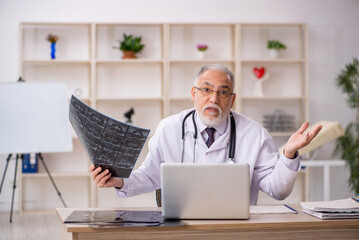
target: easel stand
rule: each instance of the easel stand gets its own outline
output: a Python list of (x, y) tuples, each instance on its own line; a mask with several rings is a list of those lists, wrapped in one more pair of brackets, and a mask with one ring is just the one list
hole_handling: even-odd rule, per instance
[[(17, 169), (18, 164), (18, 160), (21, 156), (22, 161), (23, 159), (23, 154), (16, 154), (15, 170), (14, 174), (14, 178), (12, 196), (11, 206), (10, 217), (10, 223), (12, 223), (13, 204), (14, 202), (14, 195), (16, 187)], [(40, 152), (38, 155), (54, 187), (57, 193), (65, 208), (67, 208), (67, 206), (62, 197), (61, 194), (58, 189), (45, 163), (41, 154)], [(6, 164), (0, 187), (0, 194), (2, 189), (5, 177), (7, 171), (8, 165), (11, 159), (12, 155), (13, 154), (9, 154), (6, 160)]]

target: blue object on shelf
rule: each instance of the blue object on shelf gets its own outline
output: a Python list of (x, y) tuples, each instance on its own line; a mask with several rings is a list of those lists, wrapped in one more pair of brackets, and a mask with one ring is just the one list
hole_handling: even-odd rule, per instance
[(23, 155), (22, 166), (22, 173), (36, 173), (38, 170), (38, 155), (36, 154), (25, 154)]
[(56, 42), (52, 43), (51, 44), (51, 59), (56, 59), (55, 52), (56, 54)]

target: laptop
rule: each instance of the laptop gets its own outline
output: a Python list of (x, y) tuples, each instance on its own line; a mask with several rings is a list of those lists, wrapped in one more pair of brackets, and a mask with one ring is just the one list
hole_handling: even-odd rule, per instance
[(162, 214), (164, 218), (169, 219), (249, 219), (250, 188), (249, 164), (215, 164), (171, 163), (165, 163), (161, 165), (161, 183), (162, 205)]

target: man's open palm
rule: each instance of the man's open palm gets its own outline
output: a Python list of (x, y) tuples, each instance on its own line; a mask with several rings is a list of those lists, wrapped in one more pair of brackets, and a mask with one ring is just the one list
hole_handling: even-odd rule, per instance
[(302, 148), (308, 145), (312, 140), (318, 134), (322, 128), (322, 125), (319, 125), (314, 129), (310, 132), (304, 133), (304, 131), (308, 128), (309, 124), (309, 122), (305, 121), (302, 125), (295, 133), (291, 135), (291, 136), (287, 142), (284, 152), (284, 155), (288, 158), (293, 158), (295, 157), (295, 153)]

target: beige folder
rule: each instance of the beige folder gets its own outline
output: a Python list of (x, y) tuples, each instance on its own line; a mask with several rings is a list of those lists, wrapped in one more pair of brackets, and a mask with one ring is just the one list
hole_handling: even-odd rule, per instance
[[(316, 126), (320, 125), (324, 126), (323, 127), (316, 137), (312, 140), (310, 144), (303, 148), (299, 150), (299, 155), (303, 155), (308, 153), (318, 148), (324, 144), (340, 137), (344, 135), (344, 131), (341, 126), (338, 122), (330, 121), (320, 121), (310, 126), (305, 132), (309, 132), (313, 130)], [(280, 147), (279, 152), (282, 154), (285, 147), (285, 144)]]

